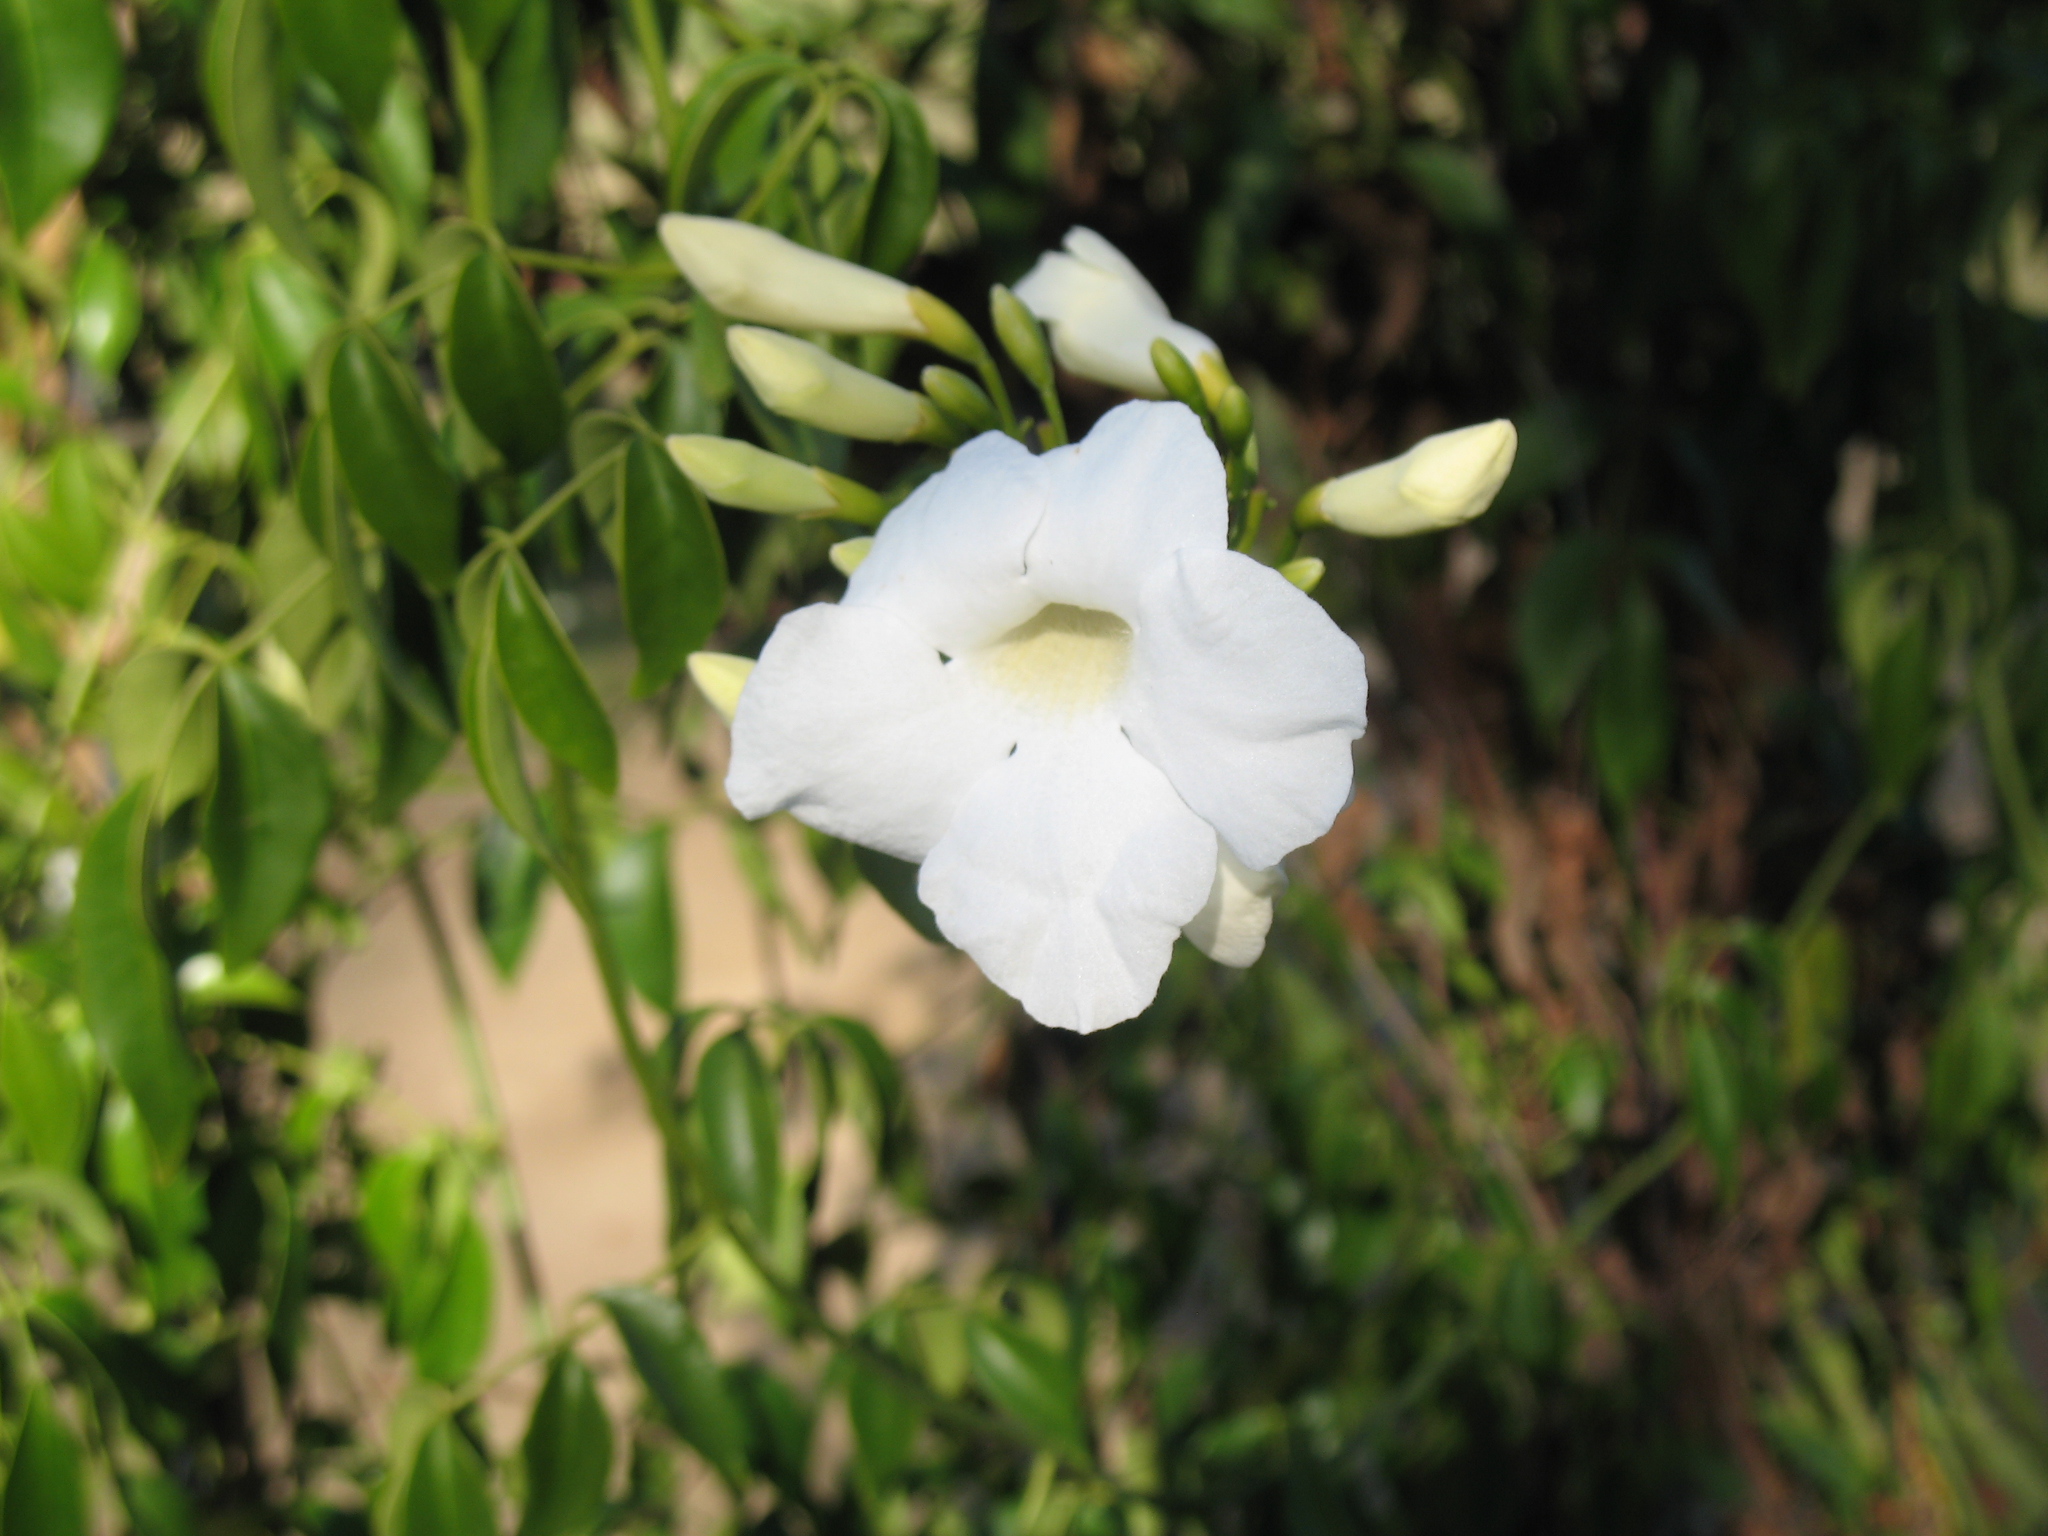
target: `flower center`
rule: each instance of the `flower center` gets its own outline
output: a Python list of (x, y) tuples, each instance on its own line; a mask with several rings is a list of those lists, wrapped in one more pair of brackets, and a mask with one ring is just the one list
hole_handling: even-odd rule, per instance
[(985, 676), (1011, 695), (1042, 710), (1069, 714), (1103, 702), (1120, 686), (1128, 667), (1132, 632), (1128, 624), (1109, 612), (1053, 603), (975, 656), (975, 663)]

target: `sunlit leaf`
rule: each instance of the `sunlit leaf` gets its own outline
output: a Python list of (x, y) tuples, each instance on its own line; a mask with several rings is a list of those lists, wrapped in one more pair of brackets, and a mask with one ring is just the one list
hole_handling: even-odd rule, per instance
[(736, 1029), (717, 1040), (708, 1050), (699, 1066), (693, 1098), (705, 1148), (706, 1168), (721, 1197), (748, 1217), (760, 1235), (772, 1234), (780, 1189), (780, 1105), (775, 1089), (746, 1031)]
[(668, 826), (658, 823), (616, 843), (597, 866), (594, 888), (599, 914), (619, 954), (629, 981), (648, 1001), (664, 1011), (672, 1011), (676, 1004), (679, 927), (672, 891), (668, 855)]
[(539, 318), (517, 277), (496, 251), (485, 249), (471, 257), (458, 282), (449, 331), (449, 366), (451, 381), (471, 421), (514, 469), (525, 469), (547, 457), (561, 442), (568, 426), (559, 376), (542, 338)]
[(123, 62), (106, 5), (100, 0), (0, 0), (0, 197), (16, 233), (24, 235), (94, 166), (112, 125), (123, 79)]
[(523, 1445), (528, 1500), (518, 1528), (518, 1536), (581, 1536), (596, 1529), (603, 1510), (612, 1457), (613, 1429), (590, 1372), (573, 1351), (565, 1350), (555, 1356), (533, 1410)]
[(97, 375), (110, 380), (118, 373), (138, 333), (141, 317), (141, 291), (132, 260), (121, 246), (103, 233), (95, 238), (82, 257), (73, 283), (71, 345), (74, 354)]
[(23, 1420), (15, 1432), (15, 1445), (0, 1506), (0, 1528), (10, 1533), (31, 1533), (35, 1536), (87, 1536), (91, 1529), (83, 1450), (75, 1434), (54, 1409), (47, 1387), (32, 1391)]
[(700, 1335), (675, 1300), (640, 1288), (619, 1288), (598, 1293), (650, 1394), (675, 1432), (709, 1461), (735, 1490), (744, 1486), (748, 1476), (745, 1423)]
[(497, 1536), (498, 1529), (483, 1464), (476, 1452), (452, 1420), (443, 1418), (421, 1439), (407, 1482), (398, 1522), (398, 1536)]

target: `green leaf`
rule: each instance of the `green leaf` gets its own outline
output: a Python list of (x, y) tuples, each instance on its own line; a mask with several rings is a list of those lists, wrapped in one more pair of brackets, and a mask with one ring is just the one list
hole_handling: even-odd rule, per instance
[(146, 912), (145, 857), (150, 784), (132, 786), (103, 815), (83, 850), (77, 880), (73, 919), (77, 948), (77, 985), (85, 1018), (113, 1074), (135, 1101), (160, 1164), (180, 1163), (188, 1147), (204, 1087), (203, 1072), (175, 1022), (169, 970), (150, 930)]
[(619, 1288), (600, 1292), (598, 1298), (609, 1312), (643, 1381), (672, 1428), (716, 1469), (736, 1491), (744, 1486), (748, 1477), (745, 1422), (703, 1340), (677, 1301), (640, 1288)]
[(676, 1007), (678, 924), (671, 884), (668, 854), (669, 830), (666, 824), (656, 824), (615, 844), (597, 868), (594, 893), (600, 917), (622, 961), (629, 981), (652, 1005), (668, 1013)]
[(281, 130), (277, 91), (276, 15), (271, 0), (220, 0), (206, 41), (204, 83), (206, 99), (222, 141), (248, 189), (258, 216), (267, 224), (284, 250), (323, 282), (328, 279), (320, 254), (296, 197)]
[(480, 65), (488, 62), (496, 52), (505, 32), (519, 8), (521, 0), (439, 0), (441, 11), (451, 19), (461, 31), (464, 43), (473, 61)]
[(523, 0), (516, 10), (509, 31), (488, 72), (493, 215), (497, 224), (510, 226), (548, 197), (567, 126), (568, 76), (557, 28), (558, 8), (552, 0)]
[(397, 1536), (496, 1536), (497, 1526), (483, 1463), (452, 1419), (442, 1418), (422, 1438), (411, 1468), (397, 1524)]
[(692, 93), (678, 121), (675, 142), (671, 147), (666, 207), (688, 210), (700, 207), (699, 193), (710, 173), (710, 153), (734, 118), (760, 90), (805, 68), (801, 61), (790, 54), (743, 49), (710, 70)]
[(716, 1041), (707, 1051), (698, 1069), (694, 1099), (710, 1179), (723, 1199), (747, 1215), (761, 1236), (771, 1235), (780, 1191), (780, 1107), (777, 1093), (747, 1033), (737, 1029)]
[(423, 1377), (452, 1386), (462, 1383), (478, 1365), (489, 1342), (493, 1313), (494, 1267), (488, 1240), (473, 1211), (461, 1212), (451, 1246), (445, 1256), (433, 1307), (412, 1340), (416, 1366)]
[(425, 417), (412, 382), (371, 332), (356, 326), (344, 335), (329, 366), (328, 397), (333, 443), (347, 489), (367, 522), (412, 568), (429, 588), (440, 591), (452, 585), (458, 572), (459, 493)]
[(43, 484), (45, 507), (36, 512), (17, 499), (0, 509), (0, 545), (18, 578), (39, 596), (81, 611), (97, 601), (115, 533), (105, 510), (114, 498), (101, 448), (90, 439), (74, 438), (60, 443), (49, 458)]
[(626, 444), (620, 475), (623, 533), (620, 581), (627, 626), (640, 655), (634, 690), (644, 696), (668, 682), (680, 671), (691, 652), (702, 649), (723, 613), (727, 582), (726, 556), (710, 511), (700, 493), (661, 445), (637, 434)]
[(70, 347), (83, 364), (103, 379), (112, 379), (119, 371), (138, 333), (141, 317), (141, 292), (134, 266), (125, 250), (103, 233), (95, 238), (82, 257), (73, 285)]
[(49, 1168), (0, 1167), (0, 1202), (18, 1203), (37, 1207), (66, 1229), (91, 1261), (106, 1260), (118, 1251), (114, 1225), (94, 1189), (72, 1173)]
[(583, 1536), (597, 1529), (604, 1507), (612, 1457), (613, 1431), (589, 1370), (573, 1351), (565, 1350), (554, 1358), (530, 1420), (523, 1446), (528, 1501), (518, 1528), (518, 1536)]
[(553, 757), (571, 767), (608, 795), (617, 789), (617, 746), (612, 726), (581, 663), (523, 558), (514, 551), (504, 558), (496, 593), (496, 649), (505, 687), (521, 719)]
[(855, 863), (861, 874), (885, 901), (920, 935), (935, 944), (948, 945), (934, 915), (918, 894), (920, 866), (856, 844), (854, 852)]
[(321, 339), (340, 317), (340, 311), (326, 289), (297, 264), (266, 252), (250, 257), (245, 269), (245, 286), (252, 332), (261, 366), (274, 389), (281, 394), (297, 382), (312, 359)]
[(1866, 736), (1873, 780), (1881, 791), (1893, 797), (1903, 796), (1912, 786), (1939, 741), (1941, 653), (1926, 604), (1923, 600), (1897, 628), (1879, 653), (1865, 692)]
[(536, 797), (525, 775), (513, 711), (502, 682), (497, 649), (497, 604), (484, 603), (479, 631), (471, 644), (460, 689), (463, 732), (474, 766), (489, 798), (508, 825), (553, 864), (552, 848)]
[(448, 356), (451, 383), (472, 423), (515, 470), (525, 470), (542, 461), (562, 443), (568, 424), (558, 372), (543, 339), (539, 317), (515, 273), (497, 251), (485, 248), (469, 260), (458, 283), (451, 319)]
[(1004, 1319), (976, 1315), (967, 1322), (967, 1344), (973, 1379), (984, 1394), (1004, 1413), (1015, 1420), (1044, 1447), (1086, 1457), (1087, 1435), (1082, 1413), (1078, 1378), (1070, 1361)]
[(1470, 151), (1435, 139), (1413, 139), (1396, 148), (1392, 163), (1445, 226), (1460, 233), (1490, 234), (1504, 230), (1513, 218), (1510, 205), (1491, 169)]
[(71, 1429), (56, 1412), (45, 1387), (31, 1394), (24, 1417), (15, 1435), (14, 1454), (0, 1508), (0, 1528), (14, 1536), (88, 1536), (90, 1528), (83, 1450)]
[(757, 1362), (746, 1361), (727, 1368), (723, 1373), (730, 1395), (741, 1408), (747, 1431), (748, 1460), (761, 1474), (801, 1499), (805, 1492), (805, 1479), (815, 1418), (804, 1400), (781, 1378)]
[(1598, 533), (1580, 533), (1560, 539), (1546, 554), (1522, 592), (1515, 618), (1516, 651), (1533, 711), (1546, 727), (1554, 729), (1576, 702), (1610, 642), (1606, 595), (1612, 551), (1611, 540)]
[(216, 922), (217, 949), (230, 969), (254, 958), (295, 911), (308, 886), (333, 811), (333, 793), (324, 747), (308, 721), (238, 665), (220, 672), (218, 775), (206, 818), (204, 844), (215, 878), (218, 907)]
[(1732, 1193), (1737, 1175), (1741, 1116), (1738, 1069), (1731, 1047), (1711, 1021), (1696, 1018), (1688, 1024), (1684, 1041), (1690, 1106), (1702, 1144), (1717, 1169), (1724, 1193)]
[(472, 890), (476, 922), (499, 975), (509, 981), (514, 977), (533, 934), (548, 873), (545, 861), (501, 816), (491, 815), (480, 819), (472, 862)]
[(200, 1527), (189, 1497), (174, 1479), (162, 1473), (146, 1473), (121, 1478), (121, 1490), (132, 1524), (132, 1536), (200, 1536)]
[(24, 237), (95, 164), (113, 122), (123, 80), (123, 61), (104, 0), (0, 0), (0, 192), (16, 234)]
[(889, 1487), (908, 1464), (923, 1417), (917, 1400), (905, 1387), (884, 1372), (856, 1357), (847, 1357), (847, 1404), (854, 1434), (859, 1468), (873, 1490)]
[(872, 83), (880, 98), (888, 124), (887, 153), (877, 173), (862, 242), (861, 263), (890, 274), (900, 272), (919, 251), (935, 210), (939, 187), (938, 160), (922, 112), (911, 93), (893, 80), (879, 79)]
[(1604, 787), (1615, 806), (1626, 809), (1663, 777), (1669, 758), (1674, 716), (1663, 618), (1646, 584), (1634, 580), (1623, 593), (1607, 649), (1595, 673), (1589, 715), (1589, 738), (1593, 759)]
[(400, 20), (396, 0), (279, 0), (283, 29), (308, 67), (330, 85), (357, 127), (367, 130), (376, 124), (394, 67)]
[(0, 1019), (0, 1095), (4, 1095), (9, 1114), (22, 1133), (32, 1157), (41, 1166), (75, 1173), (91, 1137), (93, 1113), (88, 1076), (56, 1028), (46, 1019), (17, 1006), (8, 1006)]

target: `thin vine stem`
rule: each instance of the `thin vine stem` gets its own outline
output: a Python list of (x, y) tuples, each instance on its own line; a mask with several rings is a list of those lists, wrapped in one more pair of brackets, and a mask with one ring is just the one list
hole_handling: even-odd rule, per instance
[(606, 451), (576, 473), (512, 531), (496, 536), (514, 547), (521, 547), (539, 532), (543, 526), (574, 498), (617, 463), (626, 449), (622, 444)]
[(1784, 923), (1786, 931), (1797, 934), (1806, 930), (1819, 920), (1833, 894), (1866, 842), (1891, 812), (1893, 797), (1873, 788), (1839, 828), (1797, 896)]
[(832, 109), (845, 93), (842, 86), (820, 85), (806, 113), (781, 146), (753, 190), (734, 216), (743, 221), (754, 219), (766, 202), (787, 180), (810, 141), (824, 125)]

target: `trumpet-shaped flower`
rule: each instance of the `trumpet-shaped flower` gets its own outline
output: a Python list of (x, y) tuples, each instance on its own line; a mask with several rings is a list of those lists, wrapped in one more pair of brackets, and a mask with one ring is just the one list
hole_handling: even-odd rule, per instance
[(931, 436), (943, 430), (935, 408), (926, 398), (846, 363), (812, 343), (776, 331), (750, 326), (733, 326), (726, 334), (730, 354), (767, 406), (780, 415), (850, 437), (897, 442)]
[(737, 220), (673, 213), (662, 216), (657, 228), (664, 247), (696, 291), (715, 308), (731, 318), (792, 329), (847, 334), (880, 333), (924, 337), (928, 328), (913, 308), (913, 289), (899, 280), (804, 247), (771, 230)]
[(1479, 515), (1491, 504), (1513, 465), (1518, 434), (1510, 421), (1498, 420), (1429, 436), (1398, 457), (1321, 484), (1310, 491), (1298, 520), (1305, 523), (1327, 522), (1349, 532), (1374, 537), (1390, 537), (1448, 528)]
[(1056, 359), (1071, 373), (1154, 399), (1166, 395), (1151, 356), (1152, 343), (1164, 338), (1198, 367), (1205, 356), (1221, 363), (1219, 348), (1205, 334), (1172, 319), (1164, 300), (1126, 257), (1095, 231), (1078, 226), (1066, 234), (1063, 252), (1046, 252), (1014, 289), (1015, 295), (1048, 327)]
[[(1364, 729), (1366, 686), (1361, 653), (1318, 606), (1278, 573), (1226, 547), (1225, 469), (1194, 415), (1184, 405), (1132, 403), (1109, 413), (1081, 443), (1039, 455), (994, 432), (972, 440), (882, 523), (839, 603), (804, 607), (780, 621), (737, 702), (727, 793), (746, 816), (786, 809), (816, 829), (922, 864), (918, 889), (943, 932), (1042, 1022), (1089, 1031), (1132, 1016), (1150, 1001), (1182, 929), (1229, 961), (1257, 954), (1272, 869), (1287, 852), (1324, 832), (1351, 792), (1351, 743)], [(1215, 895), (1215, 921), (1199, 925), (1222, 872), (1248, 889)]]

